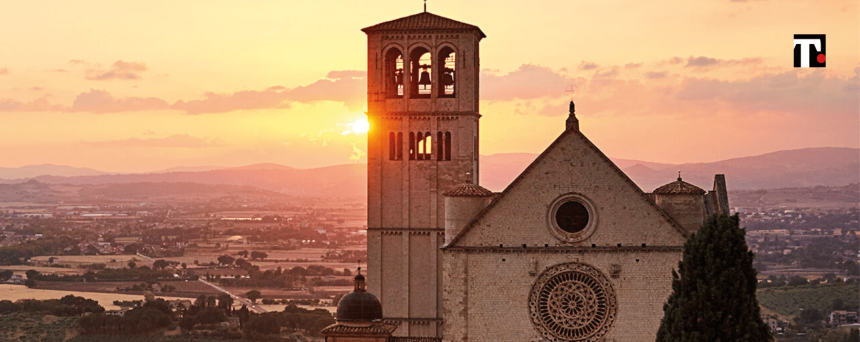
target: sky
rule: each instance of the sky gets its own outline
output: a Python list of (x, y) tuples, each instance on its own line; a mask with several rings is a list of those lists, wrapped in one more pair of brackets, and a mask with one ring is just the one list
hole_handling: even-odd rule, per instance
[[(360, 128), (365, 108), (366, 35), (359, 29), (422, 11), (423, 1), (75, 1), (5, 1), (0, 21), (0, 123), (0, 168), (49, 163), (91, 168), (111, 172), (148, 172), (175, 167), (226, 166), (272, 163), (307, 168), (366, 161), (366, 135)], [(569, 97), (564, 88), (573, 85), (581, 131), (610, 157), (669, 163), (706, 162), (807, 147), (860, 147), (860, 2), (853, 0), (803, 0), (505, 1), (429, 0), (428, 12), (479, 26), (488, 37), (481, 42), (481, 154), (541, 152), (563, 131)], [(827, 68), (793, 68), (793, 34), (827, 34)]]

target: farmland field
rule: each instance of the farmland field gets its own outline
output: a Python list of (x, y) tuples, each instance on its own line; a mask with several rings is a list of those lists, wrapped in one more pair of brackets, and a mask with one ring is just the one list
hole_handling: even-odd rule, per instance
[[(86, 256), (74, 255), (62, 255), (58, 256), (34, 256), (31, 260), (43, 262), (48, 262), (49, 258), (53, 257), (57, 259), (55, 263), (77, 267), (90, 264), (99, 263), (104, 263), (111, 267), (124, 266), (129, 261), (134, 259), (138, 265), (151, 265), (151, 262), (137, 255), (90, 255)], [(111, 263), (111, 260), (116, 260), (116, 262)]]
[(24, 265), (3, 265), (5, 266), (0, 266), (0, 270), (12, 270), (16, 274), (24, 275), (26, 271), (30, 270), (34, 270), (44, 274), (72, 275), (80, 274), (85, 273), (85, 270), (74, 268), (45, 267)]
[[(95, 300), (107, 310), (118, 310), (119, 306), (113, 305), (113, 301), (118, 300), (130, 301), (143, 299), (143, 295), (136, 295), (113, 293), (107, 293), (85, 292), (56, 290), (38, 289), (31, 289), (24, 286), (16, 285), (0, 284), (0, 298), (12, 301), (16, 301), (20, 299), (36, 299), (40, 300), (51, 299), (59, 299), (69, 294)], [(166, 300), (181, 299), (189, 299), (185, 298), (157, 296)]]
[(823, 313), (828, 313), (832, 308), (832, 304), (835, 299), (840, 299), (848, 310), (854, 311), (858, 309), (858, 302), (860, 302), (860, 288), (855, 284), (850, 284), (838, 283), (831, 285), (819, 285), (778, 288), (768, 288), (757, 291), (756, 296), (761, 306), (768, 308), (773, 311), (782, 315), (798, 315), (801, 309), (815, 309)]

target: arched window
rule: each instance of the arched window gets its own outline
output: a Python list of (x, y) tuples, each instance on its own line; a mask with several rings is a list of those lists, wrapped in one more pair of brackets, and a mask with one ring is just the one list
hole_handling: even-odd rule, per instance
[(439, 81), (439, 97), (455, 97), (455, 87), (456, 79), (455, 75), (456, 63), (456, 56), (454, 50), (449, 47), (445, 47), (439, 52), (437, 68), (439, 75), (438, 79)]
[(419, 98), (429, 98), (432, 91), (432, 60), (430, 51), (423, 47), (416, 47), (410, 54), (410, 77), (410, 97)]
[(396, 154), (396, 159), (398, 160), (402, 160), (403, 158), (403, 133), (398, 131), (397, 136), (396, 147), (397, 151)]
[(414, 132), (410, 132), (409, 135), (409, 160), (415, 160), (416, 158), (416, 146), (415, 136)]
[(436, 145), (437, 145), (436, 149), (437, 161), (442, 161), (444, 157), (444, 151), (445, 151), (443, 143), (444, 142), (443, 138), (443, 134), (440, 130), (437, 134)]
[(449, 132), (445, 132), (445, 160), (450, 162), (451, 158), (451, 140), (452, 142), (451, 133)]
[(394, 132), (390, 132), (389, 137), (389, 160), (395, 160), (396, 158), (396, 149), (395, 138), (395, 134)]
[(424, 158), (425, 145), (424, 143), (423, 134), (419, 131), (416, 135), (417, 149), (417, 160), (423, 160)]
[(432, 144), (433, 140), (430, 132), (426, 132), (424, 135), (424, 142), (423, 140), (425, 160), (431, 160), (432, 158), (432, 149), (433, 151)]
[(386, 92), (388, 97), (393, 98), (402, 97), (404, 94), (404, 64), (402, 52), (396, 48), (392, 48), (386, 53), (385, 62), (385, 66), (386, 74), (385, 72)]

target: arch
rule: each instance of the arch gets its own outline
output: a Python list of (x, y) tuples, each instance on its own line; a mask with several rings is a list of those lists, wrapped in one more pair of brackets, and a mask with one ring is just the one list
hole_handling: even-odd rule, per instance
[(396, 158), (396, 149), (395, 138), (395, 134), (394, 132), (390, 132), (389, 137), (389, 160), (395, 160)]
[(409, 55), (409, 86), (411, 98), (427, 98), (431, 97), (434, 78), (433, 75), (433, 60), (431, 50), (422, 44), (411, 48)]
[(432, 159), (433, 148), (432, 145), (433, 144), (433, 140), (431, 132), (426, 132), (424, 136), (424, 148), (425, 158), (423, 159), (430, 160)]
[(396, 159), (398, 160), (402, 160), (403, 158), (403, 133), (398, 131), (397, 136), (396, 144), (397, 146)]
[(414, 132), (410, 132), (409, 135), (409, 160), (415, 160), (416, 156), (415, 136)]
[(425, 143), (424, 139), (423, 134), (422, 132), (417, 132), (416, 135), (416, 141), (417, 145), (416, 148), (417, 160), (422, 160), (424, 159), (425, 151)]
[(452, 46), (445, 44), (438, 50), (436, 67), (438, 84), (438, 97), (452, 98), (456, 96), (455, 88), (456, 82), (456, 51)]
[(402, 50), (399, 46), (394, 45), (386, 49), (384, 53), (384, 71), (383, 80), (384, 80), (386, 96), (390, 98), (399, 98), (403, 96), (405, 91), (405, 72), (404, 68), (405, 64), (404, 56)]
[(452, 137), (450, 132), (445, 132), (445, 160), (450, 162), (451, 158), (451, 147)]
[(442, 161), (444, 156), (443, 134), (440, 130), (438, 133), (437, 131), (436, 147), (436, 151), (437, 161)]

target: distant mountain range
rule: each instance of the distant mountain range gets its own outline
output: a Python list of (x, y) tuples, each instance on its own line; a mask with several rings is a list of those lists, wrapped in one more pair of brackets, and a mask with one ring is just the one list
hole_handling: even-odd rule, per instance
[[(44, 183), (81, 185), (85, 184), (152, 183), (189, 183), (249, 186), (295, 196), (320, 196), (363, 197), (366, 193), (366, 164), (348, 164), (310, 169), (298, 169), (282, 165), (268, 163), (229, 168), (213, 166), (174, 168), (157, 172), (141, 174), (110, 174), (92, 169), (53, 165), (37, 165), (18, 168), (0, 168), (0, 183), (18, 183), (33, 179)], [(817, 186), (840, 186), (860, 182), (860, 149), (846, 148), (810, 148), (775, 152), (756, 156), (732, 159), (708, 163), (666, 164), (624, 159), (612, 160), (646, 192), (676, 179), (678, 170), (682, 171), (683, 179), (707, 190), (711, 190), (714, 174), (725, 173), (729, 190), (746, 190)], [(494, 191), (501, 191), (536, 158), (538, 154), (524, 153), (511, 153), (481, 156), (480, 175), (482, 185)]]
[[(848, 148), (809, 148), (774, 152), (756, 156), (737, 158), (707, 163), (666, 164), (624, 159), (611, 160), (647, 193), (662, 185), (675, 180), (680, 170), (683, 179), (706, 190), (712, 189), (714, 174), (725, 174), (729, 190), (771, 189), (822, 185), (827, 186), (840, 186), (860, 182), (860, 149)], [(480, 168), (481, 184), (490, 189), (496, 191), (503, 189), (526, 167), (536, 158), (538, 154), (517, 153), (482, 156)]]

